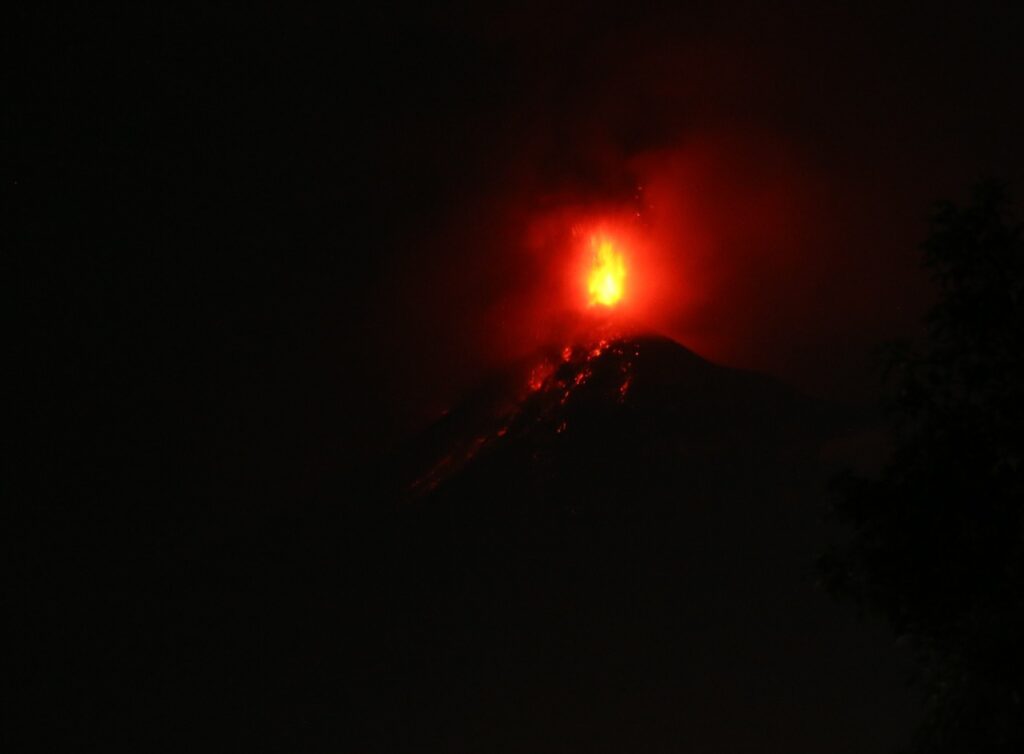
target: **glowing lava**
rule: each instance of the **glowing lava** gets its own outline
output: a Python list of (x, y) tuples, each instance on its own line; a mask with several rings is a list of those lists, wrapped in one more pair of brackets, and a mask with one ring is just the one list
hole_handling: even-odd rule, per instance
[(594, 252), (592, 266), (588, 274), (587, 285), (590, 307), (598, 304), (608, 307), (616, 305), (622, 299), (626, 272), (625, 265), (622, 254), (616, 250), (611, 240), (595, 236), (591, 241)]

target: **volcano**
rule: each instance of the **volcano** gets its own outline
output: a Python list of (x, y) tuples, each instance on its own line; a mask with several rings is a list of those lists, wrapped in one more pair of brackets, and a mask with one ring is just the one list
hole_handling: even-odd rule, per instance
[[(608, 337), (545, 350), (484, 378), (442, 417), (375, 465), (331, 478), (243, 536), (238, 523), (157, 569), (119, 569), (110, 583), (128, 583), (147, 597), (93, 640), (106, 649), (79, 726), (99, 720), (142, 741), (157, 729), (186, 745), (202, 730), (253, 750), (394, 752), (613, 752), (636, 751), (880, 752), (905, 735), (915, 707), (903, 690), (903, 662), (884, 626), (856, 621), (817, 587), (814, 563), (830, 534), (824, 521), (826, 481), (870, 421), (850, 410), (809, 398), (768, 376), (714, 365), (666, 337)], [(119, 595), (100, 592), (112, 607)]]
[(549, 349), (486, 380), (407, 448), (402, 463), (414, 476), (404, 489), (412, 498), (433, 491), (448, 479), (461, 475), (458, 485), (490, 473), (507, 476), (506, 484), (530, 486), (515, 490), (549, 509), (561, 506), (556, 500), (572, 500), (572, 506), (585, 506), (601, 499), (628, 500), (666, 485), (670, 489), (680, 473), (698, 461), (704, 470), (708, 461), (748, 449), (753, 442), (778, 450), (799, 439), (829, 433), (843, 417), (837, 408), (809, 400), (781, 383), (764, 375), (716, 366), (666, 337), (649, 336), (623, 339), (602, 339), (588, 344)]
[[(486, 380), (387, 463), (378, 482), (389, 502), (383, 549), (374, 545), (373, 626), (364, 639), (377, 653), (359, 688), (375, 690), (364, 714), (391, 750), (484, 751), (880, 751), (893, 734), (891, 700), (901, 681), (892, 647), (879, 627), (853, 623), (815, 585), (814, 561), (825, 540), (824, 491), (838, 447), (863, 427), (856, 413), (806, 397), (768, 376), (714, 365), (669, 339), (645, 335), (549, 349)], [(836, 676), (848, 679), (848, 693), (836, 695)]]

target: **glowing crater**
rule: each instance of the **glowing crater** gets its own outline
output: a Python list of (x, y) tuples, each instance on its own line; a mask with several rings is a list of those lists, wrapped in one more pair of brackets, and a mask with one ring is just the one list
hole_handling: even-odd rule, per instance
[(587, 277), (587, 287), (590, 306), (600, 305), (607, 307), (615, 306), (623, 298), (626, 269), (623, 257), (609, 238), (595, 237), (590, 240), (593, 251), (593, 261)]

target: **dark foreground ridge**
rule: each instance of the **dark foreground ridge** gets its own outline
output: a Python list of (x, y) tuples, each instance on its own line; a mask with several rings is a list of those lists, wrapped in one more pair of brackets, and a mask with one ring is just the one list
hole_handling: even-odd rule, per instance
[(715, 366), (665, 338), (634, 338), (557, 350), (494, 377), (406, 448), (360, 480), (345, 478), (281, 503), (288, 513), (263, 529), (211, 539), (177, 555), (119, 562), (74, 595), (104, 622), (81, 627), (73, 642), (45, 659), (91, 680), (89, 688), (66, 688), (68, 703), (50, 711), (70, 739), (127, 740), (146, 750), (204, 744), (255, 750), (396, 752), (615, 752), (636, 751), (881, 752), (904, 734), (900, 671), (886, 632), (851, 620), (815, 586), (814, 560), (825, 540), (823, 488), (831, 467), (822, 455), (834, 438), (852, 430), (851, 418), (761, 375)]

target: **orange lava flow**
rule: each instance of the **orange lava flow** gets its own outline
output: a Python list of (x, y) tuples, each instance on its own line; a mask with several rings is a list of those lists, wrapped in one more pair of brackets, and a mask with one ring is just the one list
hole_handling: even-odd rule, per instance
[(610, 307), (614, 306), (623, 298), (626, 270), (623, 256), (615, 247), (610, 239), (603, 237), (594, 237), (590, 240), (594, 251), (592, 265), (587, 278), (587, 287), (590, 306), (599, 305)]

